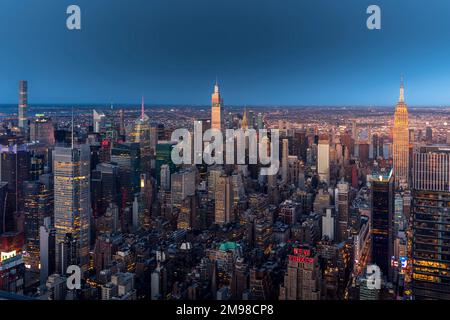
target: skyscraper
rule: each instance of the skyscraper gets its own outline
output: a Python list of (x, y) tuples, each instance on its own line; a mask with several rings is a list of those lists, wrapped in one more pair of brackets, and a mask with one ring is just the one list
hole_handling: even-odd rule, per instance
[(260, 129), (264, 129), (263, 118), (263, 117), (262, 113), (258, 113), (256, 120), (257, 128), (257, 129), (262, 130)]
[(432, 145), (417, 148), (413, 153), (412, 188), (413, 202), (412, 206), (413, 240), (412, 248), (413, 294), (416, 299), (450, 299), (450, 285), (448, 274), (450, 267), (450, 222), (449, 218), (450, 208), (450, 148), (446, 146)]
[(394, 117), (393, 140), (393, 169), (396, 182), (402, 185), (407, 185), (409, 178), (409, 142), (408, 119), (408, 112), (404, 97), (404, 85), (402, 80), (400, 88), (400, 93), (399, 100), (397, 104)]
[(370, 155), (369, 154), (370, 147), (368, 143), (364, 141), (362, 141), (357, 144), (358, 150), (358, 156), (359, 160), (363, 163), (368, 163)]
[(349, 184), (343, 181), (337, 184), (337, 192), (338, 190), (337, 199), (338, 223), (338, 241), (344, 241), (348, 239), (349, 209)]
[(97, 112), (94, 108), (93, 113), (93, 132), (98, 133), (103, 132), (101, 131), (105, 129), (105, 114), (102, 112)]
[(381, 271), (386, 275), (390, 275), (390, 261), (393, 254), (393, 230), (394, 200), (394, 191), (393, 174), (392, 169), (382, 169), (374, 170), (371, 177), (372, 211), (371, 215), (372, 237), (372, 263), (373, 263), (380, 267)]
[(221, 166), (215, 165), (208, 168), (208, 178), (207, 182), (208, 186), (208, 199), (213, 200), (215, 199), (216, 190), (216, 186), (220, 176), (223, 174), (223, 170)]
[(91, 193), (93, 216), (94, 218), (98, 218), (107, 212), (106, 210), (110, 204), (116, 204), (118, 207), (121, 203), (120, 190), (120, 173), (119, 166), (111, 163), (101, 163), (96, 166), (95, 170), (92, 170), (91, 189)]
[(38, 271), (40, 263), (40, 228), (44, 223), (44, 218), (51, 218), (53, 214), (53, 195), (50, 189), (45, 184), (38, 181), (26, 181), (23, 185), (23, 194), (25, 206), (24, 205), (25, 220), (24, 224), (27, 255), (24, 260), (31, 270)]
[(431, 144), (433, 140), (433, 131), (432, 127), (428, 126), (426, 128), (426, 143)]
[(45, 217), (43, 225), (40, 226), (39, 233), (39, 247), (40, 277), (40, 281), (41, 285), (46, 283), (48, 276), (53, 273), (55, 266), (55, 231), (52, 225), (50, 217)]
[(130, 133), (130, 137), (131, 142), (139, 143), (140, 147), (140, 169), (142, 173), (150, 173), (151, 167), (152, 148), (151, 137), (151, 130), (150, 121), (149, 117), (145, 114), (144, 103), (144, 98), (142, 98), (141, 113), (140, 117), (135, 121), (134, 126), (134, 130)]
[(161, 167), (160, 172), (160, 188), (165, 191), (171, 190), (170, 189), (170, 168), (167, 164), (163, 164)]
[(196, 196), (188, 196), (183, 200), (183, 204), (180, 208), (180, 210), (177, 221), (177, 228), (180, 229), (189, 230), (195, 227), (196, 221), (195, 222), (196, 214), (197, 207), (198, 205)]
[(54, 152), (54, 212), (56, 235), (56, 270), (58, 273), (65, 274), (67, 266), (66, 240), (71, 239), (70, 244), (76, 246), (71, 248), (75, 253), (75, 260), (84, 272), (87, 270), (89, 262), (89, 243), (90, 221), (90, 150), (88, 144), (69, 148), (57, 147)]
[(0, 150), (0, 181), (8, 182), (7, 187), (8, 192), (6, 199), (6, 214), (5, 219), (6, 231), (10, 231), (13, 230), (13, 212), (22, 212), (24, 208), (23, 195), (23, 183), (29, 179), (30, 167), (30, 153), (27, 149), (26, 145), (13, 145), (15, 146), (1, 147)]
[(375, 133), (372, 137), (372, 159), (376, 160), (378, 156), (379, 146), (378, 147), (379, 138), (378, 140), (378, 135)]
[(293, 152), (298, 158), (304, 162), (306, 162), (307, 158), (306, 156), (308, 145), (307, 136), (306, 131), (302, 129), (303, 130), (297, 131), (294, 134)]
[(172, 202), (172, 206), (181, 207), (183, 203), (183, 201), (187, 196), (191, 196), (195, 194), (196, 187), (195, 182), (195, 171), (191, 169), (186, 169), (171, 175), (171, 186)]
[(380, 135), (378, 139), (378, 156), (379, 156), (383, 158), (384, 156), (384, 139), (383, 135)]
[(27, 113), (28, 103), (27, 82), (26, 80), (23, 80), (19, 81), (19, 95), (18, 116), (18, 125), (22, 132), (22, 133), (27, 134), (28, 130), (28, 124)]
[(139, 143), (125, 143), (116, 145), (111, 150), (111, 162), (115, 163), (119, 166), (119, 170), (121, 193), (123, 201), (128, 202), (128, 206), (132, 203), (134, 194), (139, 192), (140, 166), (140, 147)]
[(214, 87), (214, 91), (212, 95), (212, 100), (211, 121), (211, 128), (214, 129), (222, 130), (224, 128), (223, 125), (223, 100), (221, 96), (219, 91), (219, 87), (217, 81), (216, 82)]
[(284, 278), (284, 282), (280, 288), (279, 300), (321, 300), (321, 272), (318, 259), (320, 257), (309, 249), (293, 248), (293, 254), (288, 256), (288, 263), (286, 272)]
[(38, 142), (43, 144), (46, 146), (53, 146), (55, 143), (54, 128), (53, 123), (51, 118), (45, 117), (39, 114), (35, 120), (31, 122), (30, 127), (30, 142)]
[(289, 143), (288, 139), (283, 139), (282, 142), (282, 166), (281, 170), (282, 176), (282, 182), (285, 184), (289, 183), (288, 182), (288, 162), (289, 152), (288, 145)]
[(119, 114), (119, 132), (120, 136), (125, 136), (126, 132), (125, 131), (125, 125), (124, 114), (124, 110), (122, 109), (120, 109)]
[(245, 110), (243, 116), (242, 123), (241, 121), (241, 126), (242, 130), (248, 130), (249, 126), (249, 123), (247, 117), (247, 110)]
[(154, 180), (149, 175), (145, 174), (141, 174), (140, 179), (140, 199), (143, 207), (142, 210), (142, 217), (140, 225), (147, 230), (151, 228), (151, 221), (152, 205), (154, 198)]
[[(8, 183), (3, 181), (0, 181), (0, 208), (5, 208), (7, 201), (6, 197), (8, 193)], [(7, 223), (9, 219), (10, 214), (7, 213), (6, 210), (0, 210), (0, 234), (2, 234), (8, 230), (8, 226)]]
[(215, 223), (220, 225), (228, 223), (233, 220), (233, 202), (234, 204), (233, 197), (232, 178), (231, 176), (221, 175), (216, 182), (215, 195)]
[(330, 207), (325, 208), (325, 214), (322, 218), (322, 235), (328, 237), (332, 242), (335, 238), (335, 216), (334, 207), (332, 206), (328, 206)]
[(329, 183), (330, 175), (330, 149), (328, 137), (325, 139), (321, 138), (319, 141), (318, 146), (318, 166), (317, 168), (320, 179), (322, 181), (326, 183)]

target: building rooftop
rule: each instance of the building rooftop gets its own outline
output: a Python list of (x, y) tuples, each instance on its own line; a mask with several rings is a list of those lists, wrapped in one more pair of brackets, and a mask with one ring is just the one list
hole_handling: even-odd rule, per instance
[(372, 179), (378, 181), (382, 182), (386, 182), (390, 180), (392, 176), (393, 172), (393, 169), (391, 168), (377, 168), (372, 171)]
[(236, 242), (232, 242), (228, 241), (223, 243), (219, 246), (219, 250), (224, 251), (232, 250), (236, 250), (237, 246)]

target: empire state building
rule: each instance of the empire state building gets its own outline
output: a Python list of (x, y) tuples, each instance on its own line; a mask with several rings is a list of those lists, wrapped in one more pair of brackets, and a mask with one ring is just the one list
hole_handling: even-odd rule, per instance
[(223, 126), (223, 107), (222, 109), (223, 101), (219, 91), (219, 87), (217, 81), (216, 82), (214, 87), (214, 91), (212, 95), (212, 100), (211, 121), (211, 128), (220, 130), (224, 129)]
[(400, 96), (396, 108), (394, 117), (393, 140), (393, 157), (394, 175), (397, 182), (401, 185), (407, 185), (409, 177), (409, 140), (408, 117), (408, 112), (404, 97), (404, 90), (403, 79), (400, 88)]

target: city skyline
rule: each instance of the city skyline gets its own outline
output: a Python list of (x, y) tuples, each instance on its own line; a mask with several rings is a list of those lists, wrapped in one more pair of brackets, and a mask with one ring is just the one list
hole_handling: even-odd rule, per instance
[[(53, 107), (68, 105), (84, 107), (98, 107), (105, 108), (124, 107), (128, 108), (133, 107), (139, 107), (139, 111), (142, 112), (142, 106), (145, 105), (146, 108), (159, 107), (179, 107), (183, 106), (188, 107), (198, 107), (200, 108), (207, 107), (210, 103), (179, 103), (157, 103), (150, 101), (151, 102), (144, 103), (145, 95), (140, 95), (133, 101), (124, 102), (122, 101), (115, 101), (85, 102), (81, 103), (73, 102), (50, 102), (39, 103), (35, 102), (27, 103), (27, 107), (38, 107), (55, 106)], [(292, 108), (313, 107), (324, 108), (322, 107), (361, 108), (393, 108), (395, 112), (397, 104), (393, 103), (389, 104), (366, 104), (368, 105), (355, 103), (351, 104), (313, 104), (305, 104), (305, 103), (282, 105), (284, 104), (254, 104), (250, 103), (236, 104), (226, 104), (221, 101), (220, 103), (222, 111), (228, 107), (235, 108), (245, 108), (249, 107), (260, 108), (281, 107)], [(450, 108), (450, 100), (449, 103), (441, 105), (425, 104), (421, 105), (407, 104), (411, 108)], [(20, 101), (20, 95), (16, 102), (4, 103), (5, 102), (0, 103), (0, 106), (15, 108)], [(212, 86), (215, 88), (222, 84), (216, 79)], [(400, 80), (403, 85), (406, 84), (402, 73)], [(23, 82), (28, 83), (28, 80), (18, 80), (19, 86)], [(28, 88), (26, 92), (30, 92)], [(398, 88), (397, 90), (397, 97), (398, 95)], [(402, 93), (406, 96), (408, 94)]]
[[(441, 13), (450, 8), (449, 0), (435, 0), (439, 10), (431, 10), (419, 0), (376, 0), (348, 0), (350, 7), (338, 1), (260, 0), (191, 0), (129, 0), (125, 6), (119, 0), (95, 1), (44, 0), (31, 8), (31, 0), (24, 0), (20, 9), (13, 0), (5, 0), (0, 6), (0, 39), (6, 48), (0, 51), (0, 282), (0, 300), (139, 301), (150, 307), (161, 306), (166, 314), (203, 316), (224, 315), (275, 317), (312, 307), (322, 317), (320, 306), (285, 301), (385, 301), (450, 300), (450, 90), (450, 67), (446, 55), (450, 48), (450, 21)], [(352, 309), (343, 315), (365, 315)]]
[[(240, 108), (223, 114), (223, 96), (216, 79), (212, 92), (209, 112), (187, 108), (172, 117), (163, 109), (147, 110), (142, 96), (138, 112), (125, 112), (122, 108), (78, 113), (75, 126), (73, 108), (69, 118), (59, 122), (58, 112), (35, 114), (28, 112), (28, 81), (18, 82), (18, 115), (2, 120), (0, 127), (0, 182), (1, 231), (0, 290), (38, 299), (161, 300), (178, 297), (177, 283), (184, 300), (241, 300), (376, 300), (440, 298), (438, 290), (449, 291), (445, 276), (438, 268), (448, 268), (446, 245), (448, 223), (443, 229), (433, 216), (446, 219), (446, 198), (450, 192), (449, 181), (450, 129), (441, 121), (450, 120), (449, 111), (442, 110), (442, 116), (432, 117), (425, 110), (409, 116), (404, 82), (401, 78), (395, 115), (383, 110), (361, 108), (346, 112), (338, 109), (266, 109)], [(272, 164), (282, 164), (272, 173), (266, 174), (267, 164), (250, 161), (255, 154), (251, 141), (230, 135), (239, 158), (239, 149), (244, 161), (222, 163), (217, 156), (221, 153), (219, 136), (208, 137), (210, 128), (219, 133), (240, 130), (247, 133), (270, 129), (268, 140)], [(195, 142), (198, 123), (204, 142), (193, 153), (203, 155), (203, 160), (193, 165), (183, 146), (190, 136)], [(184, 126), (182, 140), (174, 139), (174, 131)], [(175, 255), (184, 262), (179, 265), (165, 257)], [(377, 275), (375, 285), (370, 284), (370, 269)], [(424, 124), (420, 119), (424, 116), (437, 125)], [(150, 283), (141, 282), (146, 276), (151, 278)], [(429, 271), (440, 275), (428, 277)], [(204, 277), (191, 277), (199, 272)]]

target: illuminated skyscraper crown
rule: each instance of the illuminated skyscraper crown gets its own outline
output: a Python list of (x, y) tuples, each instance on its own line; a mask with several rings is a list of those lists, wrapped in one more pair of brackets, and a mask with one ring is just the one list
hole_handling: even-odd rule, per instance
[(404, 84), (403, 77), (402, 75), (401, 80), (400, 90), (399, 101), (400, 103), (404, 103), (405, 102), (404, 93)]

